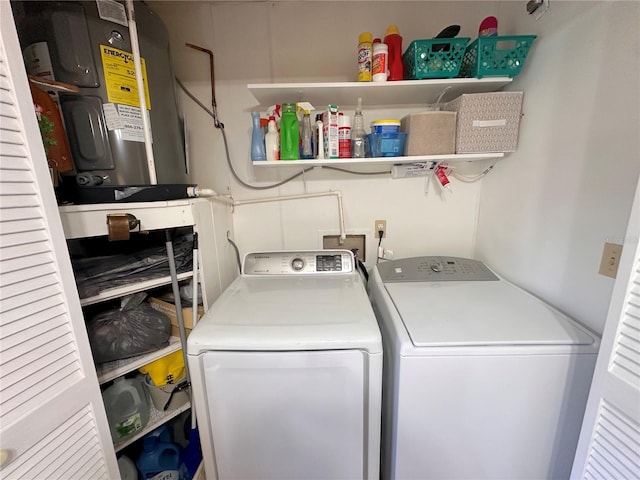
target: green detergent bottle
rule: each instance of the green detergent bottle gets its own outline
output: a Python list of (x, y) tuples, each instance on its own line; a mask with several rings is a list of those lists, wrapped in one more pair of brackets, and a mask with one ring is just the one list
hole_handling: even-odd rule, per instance
[(282, 115), (280, 125), (280, 160), (295, 160), (299, 159), (299, 124), (296, 112), (296, 104), (292, 103), (282, 103)]

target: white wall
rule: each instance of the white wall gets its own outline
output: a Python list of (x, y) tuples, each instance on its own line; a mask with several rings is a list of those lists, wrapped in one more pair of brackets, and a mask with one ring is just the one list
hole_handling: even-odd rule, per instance
[[(525, 113), (518, 152), (506, 156), (482, 182), (468, 185), (452, 180), (454, 193), (444, 201), (432, 191), (425, 195), (423, 179), (393, 180), (388, 177), (362, 177), (316, 169), (278, 189), (257, 191), (242, 187), (228, 172), (221, 135), (211, 127), (210, 120), (185, 100), (197, 182), (240, 199), (336, 189), (343, 192), (347, 232), (368, 234), (367, 265), (375, 263), (374, 219), (387, 219), (389, 233), (383, 244), (394, 251), (396, 258), (430, 254), (477, 255), (506, 276), (601, 332), (613, 281), (597, 274), (603, 241), (622, 239), (638, 174), (638, 4), (618, 2), (554, 1), (551, 10), (538, 22), (525, 12), (525, 2), (429, 2), (152, 2), (170, 28), (175, 71), (206, 104), (210, 101), (209, 72), (206, 56), (182, 47), (186, 40), (214, 50), (218, 112), (225, 125), (233, 164), (244, 181), (263, 187), (298, 171), (252, 168), (249, 158), (250, 111), (261, 109), (246, 87), (247, 83), (354, 80), (357, 36), (363, 30), (382, 37), (388, 24), (398, 24), (406, 46), (413, 39), (430, 37), (449, 24), (462, 24), (461, 35), (475, 37), (480, 20), (489, 15), (498, 15), (501, 33), (535, 33), (539, 35), (523, 72), (509, 88), (525, 90)], [(264, 249), (319, 248), (321, 233), (338, 233), (338, 219), (334, 199), (319, 199), (238, 207), (233, 214), (233, 230), (242, 252)], [(365, 105), (365, 121), (400, 116), (412, 110), (371, 110)], [(219, 235), (231, 230), (226, 209), (220, 206), (216, 219)]]
[[(212, 50), (212, 14), (210, 6), (203, 2), (190, 3), (184, 7), (160, 2), (152, 5), (153, 10), (162, 17), (169, 31), (172, 63), (176, 75), (192, 93), (211, 109), (211, 92), (209, 58), (207, 54), (185, 47), (186, 41)], [(178, 88), (178, 99), (186, 124), (190, 166), (190, 179), (202, 187), (212, 188), (220, 193), (228, 193), (229, 177), (228, 170), (223, 162), (217, 160), (222, 158), (220, 134), (214, 127), (212, 118), (201, 109)], [(213, 285), (217, 297), (207, 299), (210, 303), (217, 298), (238, 274), (237, 262), (233, 248), (227, 240), (227, 231), (233, 239), (233, 219), (230, 207), (218, 202), (212, 202), (215, 239), (200, 238), (199, 242), (211, 242), (216, 249), (217, 263), (217, 271), (206, 272), (208, 285)]]
[[(198, 62), (200, 77), (186, 80), (194, 83), (204, 101), (210, 98), (202, 85), (205, 59), (182, 48), (184, 40), (196, 43), (200, 38), (215, 54), (217, 108), (226, 128), (233, 163), (243, 180), (263, 187), (299, 171), (294, 169), (264, 171), (252, 166), (249, 159), (250, 111), (261, 109), (246, 87), (248, 83), (307, 81), (354, 80), (356, 73), (356, 50), (358, 33), (368, 30), (382, 37), (388, 24), (397, 23), (407, 45), (412, 39), (432, 37), (449, 24), (460, 23), (464, 26), (462, 34), (473, 37), (481, 20), (487, 15), (495, 13), (496, 2), (213, 2), (207, 8), (203, 2), (158, 3), (151, 4), (167, 22), (174, 38), (184, 39), (173, 44), (177, 75), (188, 75), (194, 68), (191, 62)], [(277, 189), (255, 191), (244, 187), (223, 171), (225, 158), (220, 135), (209, 130), (206, 155), (196, 158), (208, 168), (217, 172), (215, 180), (229, 187), (234, 197), (239, 199), (297, 193), (337, 190), (343, 191), (347, 232), (367, 234), (367, 265), (375, 263), (376, 242), (373, 228), (375, 219), (386, 219), (388, 232), (384, 243), (398, 258), (433, 253), (470, 256), (473, 252), (480, 184), (454, 185), (454, 193), (444, 201), (433, 191), (425, 195), (425, 179), (391, 180), (388, 175), (380, 177), (363, 177), (317, 169)], [(238, 207), (234, 213), (235, 236), (243, 252), (264, 249), (320, 248), (322, 234), (338, 232), (337, 208), (332, 197), (312, 200)], [(365, 104), (365, 123), (378, 118), (400, 117), (409, 111), (419, 111), (423, 109), (373, 110)], [(352, 106), (345, 109), (352, 114)]]
[(499, 16), (513, 23), (514, 29), (539, 34), (527, 65), (527, 71), (508, 88), (525, 90), (525, 105), (518, 151), (510, 155), (483, 181), (478, 226), (477, 257), (486, 261), (500, 273), (601, 333), (604, 324), (614, 280), (597, 274), (605, 241), (622, 244), (640, 167), (640, 35), (640, 4), (636, 2), (552, 2), (550, 11), (538, 21), (517, 15), (523, 6), (518, 2), (507, 2), (500, 7)]

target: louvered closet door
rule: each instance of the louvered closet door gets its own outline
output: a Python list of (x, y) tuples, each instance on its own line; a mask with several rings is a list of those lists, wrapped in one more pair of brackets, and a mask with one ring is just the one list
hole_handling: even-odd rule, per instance
[(0, 447), (2, 451), (0, 479), (85, 479), (118, 478), (118, 469), (105, 415), (62, 229), (34, 114), (9, 2), (0, 0), (1, 41), (0, 46)]
[(584, 420), (571, 478), (623, 480), (627, 479), (640, 479), (640, 247), (638, 240), (640, 233), (640, 186), (639, 182), (626, 235), (620, 267), (615, 285)]

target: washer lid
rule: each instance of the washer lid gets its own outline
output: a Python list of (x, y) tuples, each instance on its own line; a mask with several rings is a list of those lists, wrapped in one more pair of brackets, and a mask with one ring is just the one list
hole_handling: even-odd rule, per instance
[(381, 338), (377, 322), (359, 274), (328, 274), (319, 275), (273, 276), (241, 276), (234, 281), (206, 313), (188, 337), (188, 354), (197, 354), (210, 350), (242, 350), (247, 351), (357, 349), (378, 353), (382, 351)]
[(504, 280), (488, 282), (443, 282), (439, 283), (421, 282), (384, 284), (391, 297), (412, 341), (415, 346), (440, 346), (527, 345), (591, 345), (595, 340), (588, 332), (566, 316), (526, 292)]

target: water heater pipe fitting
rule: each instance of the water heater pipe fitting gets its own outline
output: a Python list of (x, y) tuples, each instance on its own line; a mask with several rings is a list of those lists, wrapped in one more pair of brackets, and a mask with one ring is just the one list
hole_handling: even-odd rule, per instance
[(219, 194), (210, 188), (204, 188), (197, 186), (191, 186), (187, 188), (187, 197), (191, 198), (202, 197), (207, 197), (227, 204), (233, 206), (235, 205), (234, 201), (232, 197), (228, 195), (223, 195)]

